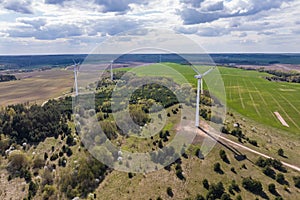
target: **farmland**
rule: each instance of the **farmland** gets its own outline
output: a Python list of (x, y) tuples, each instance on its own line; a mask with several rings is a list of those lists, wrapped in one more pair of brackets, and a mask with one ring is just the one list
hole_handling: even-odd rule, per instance
[[(270, 126), (296, 134), (300, 134), (300, 126), (299, 122), (300, 118), (300, 92), (300, 84), (281, 82), (272, 82), (263, 78), (270, 75), (266, 73), (262, 73), (255, 71), (250, 71), (233, 68), (217, 67), (223, 79), (226, 93), (227, 105), (228, 107), (253, 120), (262, 124)], [(182, 79), (177, 75), (176, 71), (184, 76), (188, 82), (195, 86), (196, 84), (195, 74), (189, 66), (167, 63), (165, 63), (166, 68), (159, 64), (132, 69), (137, 75), (142, 76), (150, 75), (157, 76), (157, 71), (161, 75), (173, 78), (177, 82), (182, 83)], [(290, 127), (283, 126), (273, 112), (279, 112), (280, 114)], [(207, 67), (197, 67), (201, 73), (207, 70)], [(169, 67), (175, 69), (172, 73)], [(207, 87), (204, 84), (204, 89)], [(204, 79), (206, 82), (208, 79)]]
[(72, 71), (61, 70), (59, 69), (53, 69), (55, 70), (39, 71), (35, 71), (33, 72), (16, 74), (16, 76), (19, 80), (7, 82), (0, 83), (0, 102), (1, 106), (20, 103), (24, 103), (28, 102), (31, 104), (36, 103), (41, 104), (45, 101), (51, 98), (55, 98), (69, 92), (73, 84), (73, 75)]

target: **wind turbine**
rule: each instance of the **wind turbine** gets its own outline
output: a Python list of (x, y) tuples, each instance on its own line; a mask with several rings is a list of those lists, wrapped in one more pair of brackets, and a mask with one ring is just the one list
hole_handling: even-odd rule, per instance
[(199, 123), (200, 107), (200, 95), (203, 94), (203, 77), (210, 73), (215, 67), (214, 67), (210, 69), (204, 73), (202, 74), (192, 65), (191, 64), (192, 69), (198, 74), (194, 76), (197, 80), (197, 94), (196, 105), (196, 109), (195, 126), (198, 127), (199, 127)]
[(78, 67), (79, 63), (76, 63), (74, 59), (73, 58), (74, 66), (74, 72), (75, 86), (75, 96), (78, 96), (78, 79), (77, 81), (78, 73)]
[(113, 81), (113, 61), (111, 61), (110, 66), (110, 71), (111, 77), (111, 81)]

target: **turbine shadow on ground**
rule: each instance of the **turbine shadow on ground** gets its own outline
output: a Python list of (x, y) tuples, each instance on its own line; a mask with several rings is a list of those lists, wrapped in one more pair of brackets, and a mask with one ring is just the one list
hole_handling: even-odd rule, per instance
[(220, 144), (229, 150), (233, 153), (236, 160), (241, 161), (246, 159), (253, 163), (252, 161), (246, 158), (246, 155), (242, 154), (240, 151), (233, 147), (221, 141), (217, 138), (202, 128), (200, 127), (197, 128), (200, 130), (208, 136), (219, 143)]

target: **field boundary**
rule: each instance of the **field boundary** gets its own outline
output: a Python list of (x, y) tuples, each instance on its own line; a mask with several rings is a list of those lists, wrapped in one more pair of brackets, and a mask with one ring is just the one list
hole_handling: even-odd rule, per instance
[(256, 104), (255, 103), (252, 95), (250, 91), (249, 90), (248, 86), (243, 78), (243, 81), (246, 87), (251, 100), (254, 108), (255, 108), (256, 113), (260, 116), (258, 117), (261, 117), (261, 115), (258, 109), (257, 108)]

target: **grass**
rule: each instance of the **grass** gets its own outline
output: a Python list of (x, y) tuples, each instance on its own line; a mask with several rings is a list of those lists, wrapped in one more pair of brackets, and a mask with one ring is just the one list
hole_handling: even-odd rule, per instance
[[(217, 67), (223, 79), (225, 88), (227, 105), (242, 115), (262, 124), (281, 129), (299, 135), (300, 133), (300, 126), (299, 122), (300, 118), (300, 91), (300, 84), (283, 82), (270, 82), (263, 77), (271, 75), (266, 73), (262, 73), (255, 71), (249, 71), (233, 68)], [(172, 78), (178, 83), (183, 83), (184, 79), (177, 74), (181, 74), (190, 83), (195, 86), (196, 84), (195, 73), (189, 66), (169, 63), (155, 64), (149, 66), (145, 66), (132, 69), (125, 69), (135, 73), (140, 76), (163, 76)], [(290, 127), (284, 127), (279, 121), (273, 113), (278, 111)], [(208, 67), (203, 67), (197, 66), (200, 72), (206, 71)], [(204, 90), (208, 87), (204, 84)], [(203, 79), (206, 81), (211, 81), (207, 79)]]
[[(182, 164), (181, 164), (186, 180), (183, 181), (176, 177), (175, 170), (175, 166), (172, 167), (170, 172), (164, 169), (154, 172), (146, 174), (135, 174), (133, 178), (129, 179), (127, 173), (115, 171), (111, 172), (101, 184), (96, 191), (97, 197), (101, 197), (104, 199), (157, 199), (159, 196), (163, 199), (184, 199), (190, 197), (195, 198), (198, 193), (205, 197), (208, 191), (203, 187), (202, 183), (203, 179), (207, 179), (209, 184), (221, 181), (223, 184), (226, 192), (229, 193), (228, 188), (232, 180), (235, 180), (241, 190), (240, 193), (235, 192), (235, 195), (231, 195), (232, 200), (239, 194), (241, 195), (243, 199), (255, 199), (257, 196), (260, 200), (262, 198), (245, 190), (242, 186), (242, 177), (247, 177), (252, 176), (252, 178), (261, 181), (263, 186), (263, 190), (271, 200), (275, 198), (268, 190), (268, 183), (275, 183), (278, 193), (282, 195), (284, 199), (298, 199), (299, 193), (295, 192), (288, 192), (284, 190), (284, 186), (279, 184), (274, 180), (266, 176), (262, 173), (262, 169), (253, 164), (256, 160), (258, 156), (248, 153), (249, 160), (239, 161), (235, 160), (232, 153), (224, 149), (231, 163), (227, 164), (220, 159), (219, 154), (219, 150), (223, 148), (218, 144), (204, 161), (199, 159), (191, 153), (189, 153), (189, 159), (182, 158)], [(290, 184), (290, 191), (296, 191), (292, 181), (292, 176), (297, 174), (294, 172), (289, 172), (284, 175), (285, 177)], [(220, 162), (224, 174), (218, 174), (212, 169), (215, 162)], [(168, 187), (171, 187), (174, 193), (174, 197), (170, 198), (166, 192)], [(231, 167), (234, 167), (237, 173), (236, 174), (230, 171)], [(245, 164), (247, 169), (240, 167)]]
[(20, 80), (8, 82), (4, 82), (0, 83), (0, 101), (1, 106), (4, 106), (12, 104), (23, 103), (29, 102), (31, 104), (38, 103), (36, 104), (41, 104), (45, 101), (51, 98), (55, 98), (64, 94), (70, 92), (70, 89), (73, 85), (73, 72), (69, 71), (57, 69), (45, 71), (37, 72), (33, 72), (19, 75)]

